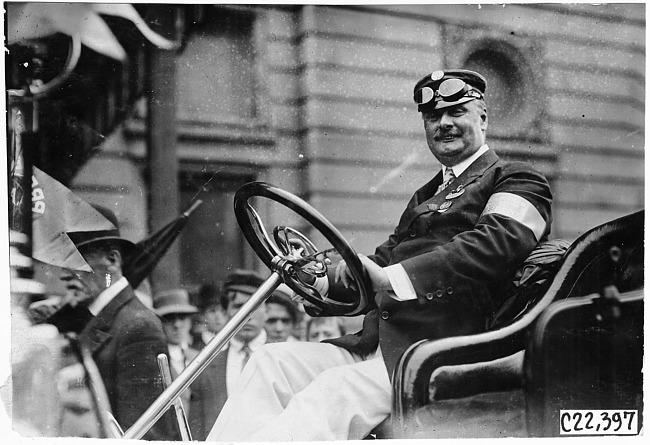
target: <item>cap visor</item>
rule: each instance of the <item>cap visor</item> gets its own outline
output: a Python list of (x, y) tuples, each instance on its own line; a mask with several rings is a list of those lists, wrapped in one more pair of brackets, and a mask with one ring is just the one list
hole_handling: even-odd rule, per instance
[(435, 110), (443, 109), (461, 104), (474, 100), (476, 100), (476, 98), (472, 97), (463, 97), (457, 101), (447, 102), (443, 100), (436, 103)]

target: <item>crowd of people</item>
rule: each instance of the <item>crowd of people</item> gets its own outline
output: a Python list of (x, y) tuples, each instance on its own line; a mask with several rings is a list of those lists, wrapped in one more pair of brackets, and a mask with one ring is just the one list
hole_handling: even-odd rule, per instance
[[(34, 303), (30, 311), (32, 322), (53, 324), (63, 333), (77, 335), (80, 341), (89, 347), (98, 365), (109, 399), (112, 415), (123, 430), (131, 426), (163, 390), (156, 357), (162, 352), (167, 355), (172, 378), (176, 378), (250, 298), (266, 278), (255, 270), (235, 270), (227, 276), (222, 285), (204, 284), (195, 296), (182, 288), (161, 290), (150, 296), (135, 293), (122, 272), (122, 259), (135, 246), (120, 236), (118, 221), (110, 210), (100, 206), (93, 206), (118, 228), (114, 233), (87, 233), (76, 239), (76, 245), (93, 272), (65, 271), (61, 277), (68, 292), (65, 296)], [(180, 396), (192, 439), (205, 440), (244, 366), (253, 352), (265, 343), (316, 341), (345, 334), (344, 320), (339, 317), (328, 318), (329, 324), (316, 323), (292, 297), (292, 291), (282, 283), (265, 302), (255, 311), (208, 366)], [(152, 440), (181, 440), (181, 425), (168, 411), (143, 438)], [(74, 429), (68, 428), (67, 433), (74, 433)]]
[[(192, 438), (203, 441), (209, 432), (249, 358), (261, 346), (268, 343), (308, 341), (308, 337), (304, 336), (302, 326), (311, 320), (294, 300), (288, 287), (280, 285), (262, 306), (256, 309), (234, 335), (227, 346), (220, 351), (207, 367), (181, 396), (185, 404)], [(174, 367), (172, 375), (177, 375), (222, 328), (231, 317), (238, 312), (265, 280), (262, 274), (252, 270), (234, 270), (225, 280), (220, 290), (211, 283), (201, 287), (194, 304), (190, 304), (190, 295), (185, 289), (174, 289), (155, 294), (153, 298), (154, 311), (161, 317), (167, 338), (170, 358)], [(342, 335), (344, 331), (342, 319), (334, 323), (342, 329), (319, 330), (310, 341), (319, 341), (323, 338)]]
[[(451, 70), (430, 73), (415, 84), (413, 98), (420, 112), (429, 149), (444, 168), (412, 196), (393, 234), (369, 256), (358, 255), (372, 285), (374, 298), (368, 298), (361, 332), (347, 333), (340, 318), (327, 316), (327, 310), (312, 318), (283, 284), (254, 313), (181, 396), (194, 440), (218, 441), (288, 441), (362, 439), (389, 416), (391, 403), (390, 375), (402, 353), (416, 341), (484, 332), (487, 319), (500, 305), (498, 290), (539, 242), (546, 240), (551, 224), (551, 191), (545, 178), (527, 163), (503, 161), (485, 142), (488, 118), (484, 96), (487, 80), (475, 71)], [(185, 289), (166, 289), (153, 295), (151, 309), (139, 300), (124, 273), (124, 259), (136, 246), (121, 237), (115, 215), (103, 208), (106, 218), (114, 222), (115, 230), (77, 233), (72, 240), (92, 271), (68, 271), (61, 277), (69, 291), (64, 304), (53, 314), (38, 313), (40, 320), (77, 333), (80, 342), (91, 352), (103, 380), (114, 417), (123, 429), (130, 427), (163, 390), (155, 358), (160, 352), (168, 355), (174, 377), (204, 348), (263, 283), (265, 278), (253, 270), (234, 270), (220, 286), (204, 285), (193, 299)], [(332, 299), (356, 285), (348, 265), (342, 260), (313, 286)], [(168, 411), (143, 438), (148, 439), (179, 440), (178, 420)]]

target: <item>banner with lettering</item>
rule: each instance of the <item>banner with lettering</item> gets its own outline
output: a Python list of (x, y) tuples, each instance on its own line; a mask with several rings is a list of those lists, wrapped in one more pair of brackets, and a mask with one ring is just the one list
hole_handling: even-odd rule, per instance
[(66, 233), (70, 232), (111, 230), (115, 228), (112, 223), (90, 205), (75, 195), (65, 186), (34, 166), (32, 180), (32, 200), (33, 258), (45, 263), (74, 270), (87, 271), (92, 271)]

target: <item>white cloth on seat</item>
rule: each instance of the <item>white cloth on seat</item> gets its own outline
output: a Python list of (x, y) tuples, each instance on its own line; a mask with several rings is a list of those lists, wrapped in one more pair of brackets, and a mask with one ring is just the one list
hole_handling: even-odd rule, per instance
[(242, 374), (234, 392), (229, 398), (206, 440), (225, 442), (232, 441), (294, 441), (363, 439), (376, 426), (391, 414), (391, 385), (385, 365), (380, 354), (376, 354), (366, 360), (339, 347), (324, 343), (295, 342), (268, 344), (263, 346), (253, 354)]

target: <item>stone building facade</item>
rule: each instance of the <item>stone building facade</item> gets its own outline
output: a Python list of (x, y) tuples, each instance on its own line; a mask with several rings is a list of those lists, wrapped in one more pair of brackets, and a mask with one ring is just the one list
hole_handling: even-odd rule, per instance
[[(239, 232), (232, 208), (233, 194), (241, 184), (252, 180), (269, 182), (307, 200), (341, 230), (359, 253), (369, 253), (390, 234), (412, 192), (436, 173), (439, 167), (427, 148), (420, 117), (411, 97), (414, 83), (432, 70), (459, 67), (475, 69), (488, 76), (489, 145), (505, 158), (529, 160), (550, 179), (555, 197), (553, 237), (572, 240), (595, 225), (644, 207), (645, 4), (377, 5), (258, 5), (203, 5), (182, 50), (174, 54), (168, 80), (172, 84), (174, 130), (164, 149), (171, 151), (173, 160), (152, 166), (147, 137), (147, 115), (151, 109), (145, 97), (124, 125), (108, 137), (102, 148), (77, 174), (70, 187), (89, 201), (107, 203), (116, 208), (127, 236), (137, 241), (165, 221), (151, 221), (150, 203), (164, 195), (176, 196), (168, 210), (169, 220), (183, 210), (207, 182), (200, 197), (205, 202), (192, 218), (174, 250), (152, 278), (154, 288), (181, 285), (193, 290), (205, 282), (219, 282), (231, 267), (262, 267)], [(293, 221), (280, 210), (260, 201), (259, 213), (270, 227)], [(179, 181), (168, 190), (152, 191), (151, 178), (163, 171)]]

